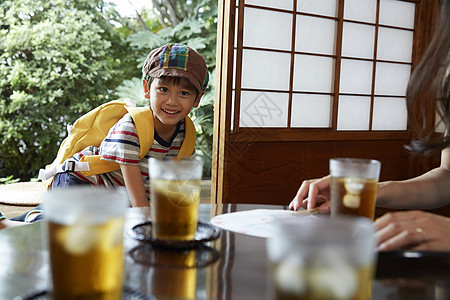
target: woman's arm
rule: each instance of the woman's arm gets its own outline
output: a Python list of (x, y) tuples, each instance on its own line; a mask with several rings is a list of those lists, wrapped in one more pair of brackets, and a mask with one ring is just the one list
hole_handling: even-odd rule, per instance
[(420, 176), (410, 179), (402, 181), (391, 181), (379, 183), (378, 188), (377, 206), (389, 208), (410, 208), (419, 209), (440, 207), (450, 203), (450, 148), (447, 148), (442, 151), (441, 158), (441, 165)]
[(124, 177), (124, 181), (129, 195), (132, 207), (136, 207), (149, 206), (149, 202), (147, 198), (145, 189), (139, 165), (131, 165), (121, 164), (120, 168)]

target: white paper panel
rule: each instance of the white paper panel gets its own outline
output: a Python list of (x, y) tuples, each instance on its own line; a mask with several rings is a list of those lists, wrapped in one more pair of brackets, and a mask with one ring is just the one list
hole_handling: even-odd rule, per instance
[(278, 8), (283, 9), (292, 10), (293, 6), (293, 1), (291, 0), (245, 0), (245, 3), (248, 4), (257, 5), (267, 7)]
[(396, 0), (381, 0), (380, 5), (380, 14), (379, 23), (385, 25), (397, 26), (399, 27), (413, 29), (414, 27), (415, 5), (416, 4), (412, 3)]
[(382, 60), (387, 60), (403, 62), (412, 62), (412, 55), (413, 33), (412, 31), (403, 30), (380, 27), (378, 33), (377, 59)]
[(294, 79), (293, 87), (294, 91), (302, 91), (325, 92), (331, 92), (333, 88), (333, 81), (334, 59), (326, 57), (307, 55), (295, 55), (294, 64)]
[(303, 12), (321, 15), (336, 17), (337, 15), (337, 0), (300, 0), (298, 1), (297, 2), (297, 11), (299, 12)]
[(331, 96), (325, 95), (294, 94), (292, 102), (291, 127), (295, 127), (326, 128), (331, 126), (331, 113), (332, 101)]
[(373, 113), (372, 130), (407, 130), (407, 113), (406, 102), (405, 98), (387, 98), (375, 97), (374, 102)]
[(370, 112), (370, 97), (346, 96), (340, 96), (339, 99), (337, 129), (341, 131), (352, 130), (360, 131), (361, 130), (369, 130)]
[(292, 14), (278, 12), (261, 9), (245, 8), (244, 15), (244, 21), (243, 44), (245, 46), (276, 49), (287, 50), (291, 50), (292, 30)]
[(375, 27), (373, 26), (364, 25), (346, 22), (344, 22), (343, 27), (343, 35), (342, 52), (342, 56), (346, 56), (353, 57), (373, 59), (374, 49), (375, 31)]
[(345, 0), (344, 7), (344, 20), (353, 20), (371, 23), (375, 23), (376, 19), (376, 0)]
[(289, 90), (290, 70), (290, 53), (282, 53), (266, 51), (260, 51), (244, 49), (243, 54), (242, 81), (242, 88), (270, 89), (281, 90)]
[(288, 96), (288, 93), (272, 93), (256, 92), (242, 91), (241, 94), (240, 127), (287, 127)]
[(233, 66), (233, 76), (232, 89), (234, 90), (236, 87), (236, 73), (237, 57), (237, 51), (236, 49), (232, 52), (234, 53)]
[(376, 64), (375, 87), (375, 95), (384, 95), (401, 96), (405, 96), (406, 92), (406, 88), (410, 77), (411, 67), (410, 65), (390, 63), (380, 63), (380, 62)]
[(340, 89), (340, 93), (348, 93), (369, 94), (371, 93), (372, 79), (372, 68), (373, 64), (372, 62), (355, 60), (347, 59), (342, 59), (341, 64), (341, 72)]
[(296, 21), (296, 40), (295, 45), (296, 51), (313, 53), (317, 53), (335, 55), (335, 49), (336, 21), (331, 20), (318, 17), (314, 17), (298, 15)]

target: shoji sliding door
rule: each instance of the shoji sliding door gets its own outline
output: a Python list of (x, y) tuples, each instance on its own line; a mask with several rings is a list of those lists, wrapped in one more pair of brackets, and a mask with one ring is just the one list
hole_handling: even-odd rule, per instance
[(403, 179), (416, 172), (410, 168), (410, 157), (403, 147), (412, 137), (408, 128), (405, 93), (410, 74), (429, 38), (433, 16), (436, 12), (437, 0), (426, 1), (365, 0), (224, 0), (219, 2), (219, 12), (215, 132), (213, 176), (213, 201), (223, 202), (270, 203), (288, 204), (302, 180), (322, 176), (328, 174), (328, 158), (338, 156), (367, 157), (382, 160), (382, 179)]

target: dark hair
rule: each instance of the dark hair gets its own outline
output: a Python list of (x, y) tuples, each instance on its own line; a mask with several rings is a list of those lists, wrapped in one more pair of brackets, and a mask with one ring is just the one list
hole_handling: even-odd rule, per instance
[[(444, 149), (450, 145), (450, 110), (450, 78), (449, 74), (450, 68), (450, 0), (440, 0), (440, 15), (439, 22), (432, 39), (420, 61), (411, 76), (407, 89), (406, 95), (407, 99), (408, 113), (412, 127), (418, 133), (418, 139), (413, 141), (406, 148), (412, 151), (428, 153)], [(436, 110), (446, 129), (445, 136), (435, 137), (434, 133), (436, 126), (430, 129), (427, 125), (426, 109), (423, 109), (431, 104), (436, 105)]]

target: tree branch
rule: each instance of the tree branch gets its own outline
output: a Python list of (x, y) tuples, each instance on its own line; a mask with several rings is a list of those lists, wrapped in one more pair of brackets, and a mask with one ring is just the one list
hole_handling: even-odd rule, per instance
[(177, 8), (178, 6), (179, 15), (181, 20), (185, 19), (189, 17), (188, 12), (188, 10), (186, 8), (186, 1), (182, 0), (177, 0), (176, 2)]
[(175, 27), (181, 21), (178, 17), (176, 7), (176, 0), (166, 0), (168, 12), (172, 25), (173, 26)]
[(168, 24), (166, 20), (168, 20), (170, 23), (170, 18), (168, 14), (165, 6), (163, 6), (161, 1), (159, 0), (152, 0), (153, 8), (153, 9), (157, 11), (157, 13), (156, 14), (159, 21), (164, 28), (168, 27), (171, 24)]
[(141, 23), (142, 26), (144, 30), (149, 30), (149, 29), (146, 25), (145, 21), (142, 18), (140, 14), (131, 1), (132, 0), (128, 0), (129, 4), (132, 6), (135, 11), (140, 23)]

